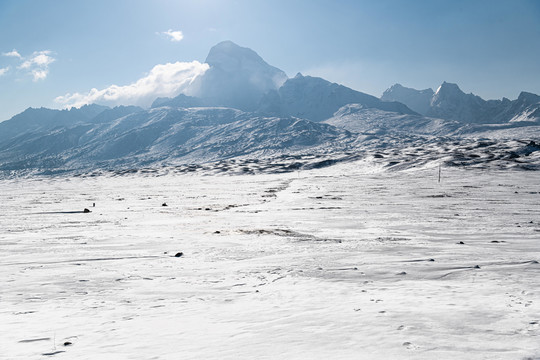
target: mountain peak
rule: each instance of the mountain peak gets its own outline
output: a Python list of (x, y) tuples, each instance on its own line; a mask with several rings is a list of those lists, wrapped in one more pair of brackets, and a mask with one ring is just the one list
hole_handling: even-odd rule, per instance
[(231, 40), (224, 40), (213, 46), (213, 48), (219, 49), (220, 48), (242, 48)]
[(418, 90), (411, 88), (405, 87), (398, 83), (396, 83), (385, 91), (381, 97), (381, 100), (386, 101), (397, 101), (402, 103), (406, 105), (411, 109), (421, 114), (425, 114), (429, 109), (431, 99), (434, 93), (432, 89), (430, 88), (423, 90)]
[(397, 83), (393, 85), (388, 89), (387, 90), (387, 91), (391, 89), (405, 89), (405, 88), (402, 84), (398, 83)]
[(532, 93), (523, 91), (523, 92), (520, 93), (518, 97), (518, 101), (530, 103), (530, 104), (539, 103), (540, 101), (540, 96), (537, 95)]
[(281, 70), (268, 64), (254, 51), (248, 48), (240, 46), (231, 41), (223, 41), (212, 47), (205, 62), (211, 67), (200, 79), (198, 84), (200, 96), (205, 102), (214, 106), (226, 106), (248, 111), (256, 110), (260, 100), (267, 92), (278, 89), (287, 79), (287, 75)]
[(257, 63), (265, 63), (263, 59), (254, 51), (248, 48), (242, 47), (231, 41), (222, 41), (211, 48), (205, 62), (211, 66), (216, 67), (220, 67), (230, 65), (234, 68), (238, 61), (244, 60), (248, 59)]
[(435, 93), (435, 95), (443, 95), (460, 94), (464, 94), (457, 84), (453, 83), (449, 83), (445, 81), (439, 86), (439, 87)]
[(489, 120), (489, 112), (484, 111), (487, 105), (485, 100), (473, 94), (467, 94), (462, 91), (457, 84), (445, 82), (441, 84), (432, 98), (427, 116), (442, 118), (449, 120), (455, 120), (464, 123), (481, 123)]

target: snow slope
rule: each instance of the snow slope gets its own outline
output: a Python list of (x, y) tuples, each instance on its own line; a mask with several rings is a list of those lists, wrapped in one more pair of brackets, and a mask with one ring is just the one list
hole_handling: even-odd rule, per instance
[(162, 164), (201, 163), (250, 154), (255, 157), (263, 154), (267, 156), (328, 148), (336, 151), (359, 139), (347, 131), (325, 124), (314, 123), (303, 119), (266, 117), (228, 108), (179, 108), (161, 107), (145, 111), (141, 111), (107, 122), (86, 123), (70, 127), (59, 128), (54, 131), (31, 133), (16, 138), (7, 146), (0, 149), (0, 170), (13, 171), (37, 169), (41, 171), (82, 170), (105, 168), (158, 166)]
[(382, 136), (389, 133), (402, 133), (410, 135), (430, 135), (434, 136), (449, 135), (456, 131), (462, 125), (455, 121), (447, 121), (440, 119), (429, 118), (418, 115), (412, 115), (386, 111), (373, 108), (367, 108), (360, 104), (349, 104), (340, 108), (333, 116), (323, 122), (337, 127), (346, 129), (353, 132), (364, 133), (370, 133)]

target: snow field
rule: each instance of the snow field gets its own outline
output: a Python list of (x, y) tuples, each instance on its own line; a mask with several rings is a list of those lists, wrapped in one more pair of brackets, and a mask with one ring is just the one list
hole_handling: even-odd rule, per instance
[[(539, 357), (540, 313), (538, 290), (540, 286), (540, 184), (535, 172), (443, 169), (441, 184), (435, 168), (394, 172), (366, 171), (361, 161), (315, 170), (273, 175), (215, 176), (189, 175), (52, 178), (3, 180), (0, 184), (3, 213), (0, 219), (0, 330), (0, 359), (40, 358), (73, 359), (399, 359), (522, 359)], [(86, 207), (93, 212), (80, 213)]]

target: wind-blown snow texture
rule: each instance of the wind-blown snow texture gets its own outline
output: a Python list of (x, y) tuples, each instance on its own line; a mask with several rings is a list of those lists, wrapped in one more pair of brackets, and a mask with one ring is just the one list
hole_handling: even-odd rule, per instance
[[(0, 311), (2, 357), (9, 359), (43, 358), (56, 352), (55, 359), (408, 359), (536, 359), (540, 356), (539, 245), (540, 188), (537, 173), (443, 167), (440, 184), (437, 168), (392, 172), (371, 161), (360, 160), (324, 169), (269, 175), (205, 176), (210, 169), (193, 169), (191, 174), (138, 173), (121, 176), (67, 177), (3, 180), (1, 184)], [(254, 168), (262, 164), (230, 161), (230, 170), (240, 174), (246, 166)], [(84, 206), (93, 212), (82, 213)]]

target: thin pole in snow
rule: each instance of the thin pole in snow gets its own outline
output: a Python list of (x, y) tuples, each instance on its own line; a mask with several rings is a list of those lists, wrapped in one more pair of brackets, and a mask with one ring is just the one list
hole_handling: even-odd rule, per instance
[(441, 166), (439, 163), (438, 174), (438, 183), (442, 182), (441, 181)]

